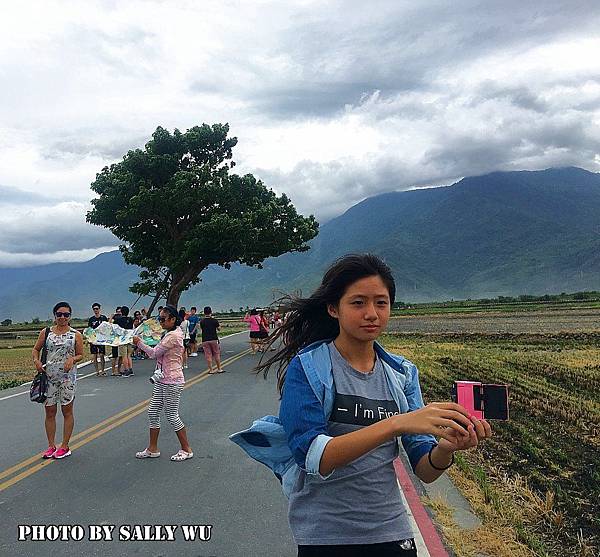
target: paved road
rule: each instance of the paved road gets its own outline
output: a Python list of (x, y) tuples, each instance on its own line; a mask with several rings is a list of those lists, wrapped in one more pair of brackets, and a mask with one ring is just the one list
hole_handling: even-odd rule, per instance
[[(88, 555), (279, 556), (296, 555), (287, 523), (286, 503), (276, 480), (266, 468), (247, 458), (227, 437), (230, 433), (242, 429), (258, 416), (276, 412), (278, 400), (273, 376), (266, 381), (250, 372), (257, 357), (247, 353), (228, 365), (224, 374), (207, 376), (203, 357), (190, 359), (190, 368), (187, 373), (188, 388), (183, 392), (180, 413), (186, 425), (195, 457), (179, 464), (168, 459), (178, 448), (176, 436), (165, 422), (160, 442), (162, 458), (142, 461), (134, 459), (135, 451), (145, 448), (147, 440), (146, 404), (138, 404), (150, 397), (151, 386), (147, 379), (153, 371), (152, 361), (136, 362), (134, 378), (89, 377), (79, 381), (75, 409), (76, 422), (72, 456), (60, 461), (40, 461), (38, 454), (46, 446), (41, 406), (30, 403), (27, 396), (6, 397), (23, 391), (23, 387), (0, 392), (0, 421), (2, 428), (0, 459), (0, 556), (35, 556), (58, 552), (64, 555)], [(82, 541), (17, 541), (18, 525), (82, 525), (86, 534)], [(166, 524), (179, 525), (173, 542), (119, 541), (118, 530), (121, 525), (145, 525)], [(224, 358), (234, 357), (248, 349), (246, 333), (222, 339)], [(212, 525), (210, 541), (184, 541), (181, 525)], [(112, 541), (87, 541), (91, 524), (116, 525)], [(90, 366), (80, 370), (81, 376), (90, 372)]]
[[(221, 342), (227, 373), (208, 376), (203, 356), (191, 359), (180, 409), (195, 456), (187, 462), (171, 462), (168, 457), (180, 447), (168, 423), (164, 423), (159, 445), (163, 456), (150, 460), (136, 460), (134, 454), (147, 445), (146, 406), (152, 390), (148, 379), (154, 368), (152, 361), (135, 362), (133, 378), (96, 377), (90, 366), (81, 369), (75, 405), (75, 432), (70, 444), (73, 455), (61, 461), (42, 461), (39, 454), (46, 448), (42, 406), (30, 403), (24, 386), (0, 392), (0, 421), (2, 428), (0, 459), (0, 556), (92, 555), (120, 555), (219, 557), (283, 557), (297, 555), (287, 522), (287, 503), (274, 476), (228, 440), (228, 435), (246, 427), (257, 417), (278, 411), (278, 398), (274, 375), (265, 380), (251, 371), (259, 356), (249, 354), (247, 333), (227, 337)], [(395, 467), (406, 497), (420, 556), (444, 557), (448, 556), (401, 461)], [(168, 535), (167, 528), (155, 530), (152, 525), (177, 525), (172, 541), (136, 541), (136, 526), (151, 528), (148, 533), (157, 537)], [(56, 525), (70, 528), (46, 533), (67, 537), (67, 541), (32, 540), (35, 525)], [(211, 529), (198, 530), (199, 536), (210, 540), (185, 541), (183, 525), (211, 525)], [(110, 531), (110, 539), (89, 540), (92, 533)], [(20, 524), (23, 528), (24, 541), (18, 541)], [(58, 419), (58, 431), (62, 431), (62, 418)]]

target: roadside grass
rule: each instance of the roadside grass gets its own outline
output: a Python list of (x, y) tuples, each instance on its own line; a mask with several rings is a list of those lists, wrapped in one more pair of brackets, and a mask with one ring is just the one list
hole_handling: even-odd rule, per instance
[(483, 522), (483, 527), (490, 535), (494, 532), (512, 543), (526, 547), (535, 555), (552, 557), (565, 556), (587, 557), (600, 554), (600, 358), (598, 339), (593, 335), (435, 335), (415, 335), (388, 334), (381, 338), (387, 348), (413, 361), (419, 368), (424, 399), (429, 402), (449, 400), (453, 380), (480, 380), (486, 382), (508, 383), (511, 387), (511, 421), (493, 423), (494, 436), (479, 449), (457, 455), (457, 464), (450, 476), (467, 497)]

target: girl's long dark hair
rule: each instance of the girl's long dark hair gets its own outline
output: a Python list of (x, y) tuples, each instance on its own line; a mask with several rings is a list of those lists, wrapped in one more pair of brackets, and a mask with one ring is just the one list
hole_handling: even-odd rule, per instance
[(387, 287), (390, 298), (390, 304), (394, 304), (396, 287), (390, 268), (377, 256), (370, 254), (351, 254), (338, 259), (326, 272), (318, 289), (308, 298), (286, 296), (278, 301), (282, 312), (286, 314), (285, 322), (268, 338), (268, 347), (272, 346), (278, 339), (282, 341), (281, 347), (273, 356), (263, 363), (262, 360), (256, 368), (257, 372), (263, 372), (266, 378), (269, 369), (274, 365), (277, 370), (277, 386), (281, 395), (288, 364), (299, 351), (316, 341), (335, 338), (340, 334), (338, 320), (330, 316), (327, 310), (328, 305), (337, 306), (348, 287), (358, 280), (372, 276), (379, 276)]

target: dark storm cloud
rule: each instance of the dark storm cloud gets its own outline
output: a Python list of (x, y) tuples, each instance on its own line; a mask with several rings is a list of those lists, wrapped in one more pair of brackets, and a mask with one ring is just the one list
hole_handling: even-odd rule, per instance
[(8, 186), (0, 185), (0, 208), (4, 205), (45, 205), (52, 201), (56, 202), (58, 200), (44, 196), (43, 194), (26, 191), (14, 188)]
[[(73, 201), (63, 201), (50, 199), (13, 188), (0, 187), (0, 252), (12, 254), (47, 254), (64, 251), (75, 251), (117, 245), (120, 241), (105, 228), (89, 225), (85, 220), (86, 212), (89, 208), (87, 204)], [(3, 195), (6, 191), (9, 195)]]
[[(44, 156), (49, 159), (73, 158), (91, 156), (109, 160), (120, 159), (130, 150), (144, 147), (150, 135), (132, 135), (124, 130), (122, 138), (112, 136), (105, 130), (79, 130), (49, 144)], [(108, 136), (106, 140), (102, 141), (94, 139), (100, 135)]]
[[(281, 52), (288, 58), (288, 69), (279, 76), (265, 74), (265, 68), (247, 70), (253, 78), (238, 85), (245, 100), (259, 112), (275, 118), (300, 118), (310, 116), (332, 116), (344, 109), (345, 104), (357, 104), (363, 95), (378, 90), (387, 96), (413, 91), (437, 90), (435, 80), (440, 71), (458, 70), (476, 59), (498, 52), (513, 52), (515, 57), (526, 50), (553, 40), (576, 36), (594, 29), (599, 22), (597, 3), (587, 1), (570, 3), (551, 1), (543, 4), (508, 1), (499, 3), (464, 2), (460, 3), (438, 2), (401, 9), (396, 2), (377, 4), (377, 10), (363, 4), (354, 14), (342, 5), (337, 14), (325, 10), (300, 16), (281, 36)], [(535, 92), (522, 88), (507, 87), (503, 90), (496, 86), (490, 94), (508, 97), (515, 105), (539, 111), (546, 108)], [(341, 24), (334, 24), (334, 16), (339, 16)]]

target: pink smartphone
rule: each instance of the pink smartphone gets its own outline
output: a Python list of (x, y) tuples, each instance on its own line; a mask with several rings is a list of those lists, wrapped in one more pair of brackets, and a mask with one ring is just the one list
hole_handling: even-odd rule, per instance
[(509, 420), (509, 389), (508, 385), (495, 384), (484, 384), (480, 382), (466, 381), (455, 381), (452, 390), (452, 400), (461, 405), (478, 419), (488, 419)]

